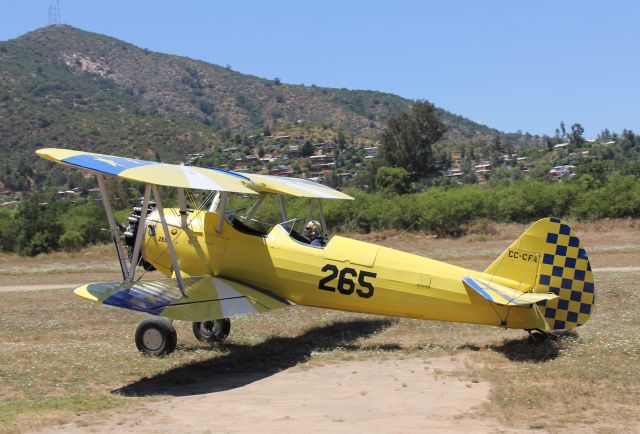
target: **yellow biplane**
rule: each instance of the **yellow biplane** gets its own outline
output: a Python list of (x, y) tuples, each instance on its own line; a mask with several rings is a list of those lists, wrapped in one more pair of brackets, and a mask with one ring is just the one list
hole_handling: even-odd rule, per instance
[[(284, 196), (309, 198), (307, 220), (318, 215), (323, 229), (327, 229), (321, 200), (351, 200), (351, 196), (309, 180), (253, 174), (242, 174), (226, 170), (167, 164), (63, 149), (48, 148), (36, 151), (41, 158), (90, 171), (96, 175), (122, 271), (123, 281), (87, 284), (74, 289), (77, 295), (100, 303), (154, 315), (138, 325), (135, 336), (137, 348), (146, 354), (159, 355), (172, 353), (176, 346), (176, 332), (171, 320), (191, 321), (198, 340), (213, 342), (222, 341), (230, 331), (230, 317), (262, 312), (295, 304), (348, 311), (422, 319), (482, 324), (527, 330), (533, 339), (544, 339), (549, 331), (572, 329), (585, 323), (593, 312), (594, 296), (593, 276), (586, 251), (568, 225), (559, 219), (547, 218), (534, 223), (483, 271), (471, 270), (373, 244), (337, 236), (332, 237), (323, 245), (317, 245), (296, 229), (301, 218), (288, 218)], [(145, 183), (142, 205), (134, 209), (122, 238), (111, 208), (105, 175)], [(279, 200), (281, 220), (278, 224), (266, 224), (255, 217), (269, 195)], [(158, 186), (177, 187), (179, 208), (163, 208)], [(245, 210), (228, 210), (230, 194), (255, 197), (253, 204)], [(195, 209), (188, 208), (186, 199), (192, 189), (209, 191), (207, 198)], [(151, 280), (136, 279), (137, 266), (159, 270), (166, 278)]]

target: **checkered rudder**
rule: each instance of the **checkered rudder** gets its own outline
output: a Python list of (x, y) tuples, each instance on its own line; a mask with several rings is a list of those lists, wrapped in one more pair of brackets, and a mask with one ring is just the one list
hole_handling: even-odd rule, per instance
[(572, 329), (585, 323), (592, 312), (595, 299), (593, 275), (586, 251), (582, 247), (580, 241), (573, 233), (569, 226), (559, 219), (551, 218), (542, 220), (544, 230), (537, 236), (543, 236), (541, 263), (539, 268), (535, 292), (551, 292), (559, 296), (557, 299), (539, 303), (539, 307), (550, 329), (558, 330), (563, 329)]

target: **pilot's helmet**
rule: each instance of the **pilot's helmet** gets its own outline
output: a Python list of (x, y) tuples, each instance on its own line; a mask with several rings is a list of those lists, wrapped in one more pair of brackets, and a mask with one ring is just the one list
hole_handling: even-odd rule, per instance
[(320, 223), (315, 220), (311, 220), (306, 224), (305, 229), (305, 235), (311, 239), (317, 238), (321, 236), (322, 231), (322, 227)]

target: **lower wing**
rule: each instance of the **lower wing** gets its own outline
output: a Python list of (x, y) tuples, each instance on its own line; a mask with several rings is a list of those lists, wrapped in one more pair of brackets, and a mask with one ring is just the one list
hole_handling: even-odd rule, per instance
[(193, 321), (204, 321), (262, 312), (291, 305), (292, 303), (269, 292), (253, 288), (241, 283), (218, 277), (208, 276), (183, 278), (185, 297), (181, 292), (175, 279), (169, 278), (145, 281), (92, 283), (74, 289), (75, 294), (92, 301), (178, 320)]

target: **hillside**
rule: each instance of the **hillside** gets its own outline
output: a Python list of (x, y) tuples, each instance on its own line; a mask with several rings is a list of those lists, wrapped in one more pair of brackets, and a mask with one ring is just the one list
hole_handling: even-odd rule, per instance
[[(46, 181), (47, 175), (41, 162), (35, 162), (32, 150), (44, 146), (59, 146), (175, 161), (190, 153), (205, 151), (223, 143), (222, 131), (244, 134), (264, 126), (276, 127), (299, 123), (330, 126), (371, 137), (380, 132), (388, 118), (409, 109), (411, 101), (387, 93), (286, 84), (236, 72), (227, 68), (181, 57), (152, 52), (113, 38), (84, 31), (68, 26), (49, 26), (0, 44), (0, 155), (5, 163), (0, 168), (3, 182), (12, 190), (23, 190)], [(449, 128), (445, 142), (469, 142), (488, 141), (500, 132), (439, 109), (439, 114)]]

